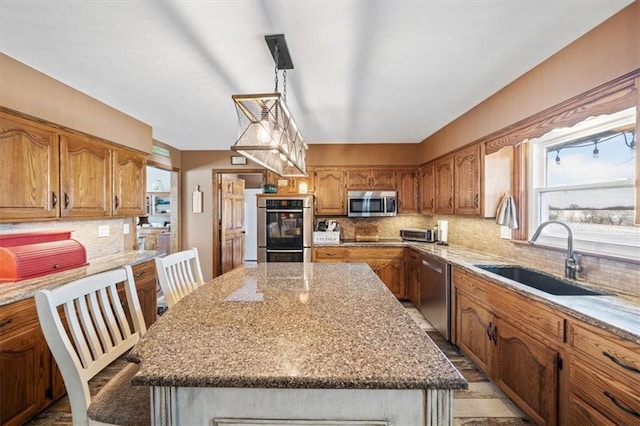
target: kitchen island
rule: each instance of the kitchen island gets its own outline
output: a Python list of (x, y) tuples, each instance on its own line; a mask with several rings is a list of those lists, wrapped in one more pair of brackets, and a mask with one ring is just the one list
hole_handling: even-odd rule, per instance
[(242, 267), (216, 278), (184, 298), (159, 319), (130, 354), (131, 360), (142, 364), (133, 384), (151, 386), (155, 424), (265, 424), (438, 425), (452, 423), (453, 390), (467, 387), (465, 380), (424, 332), (418, 328), (402, 306), (366, 264), (358, 263), (317, 264), (311, 263), (263, 263)]

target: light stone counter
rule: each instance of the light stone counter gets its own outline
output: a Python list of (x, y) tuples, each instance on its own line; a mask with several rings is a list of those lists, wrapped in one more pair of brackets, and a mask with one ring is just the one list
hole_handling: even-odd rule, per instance
[[(627, 296), (615, 295), (605, 291), (608, 295), (598, 296), (555, 296), (488, 272), (475, 266), (479, 264), (484, 265), (518, 265), (513, 261), (462, 247), (452, 245), (444, 246), (436, 244), (394, 240), (372, 243), (344, 242), (333, 247), (388, 246), (400, 246), (413, 248), (423, 253), (433, 255), (454, 266), (462, 268), (480, 277), (512, 290), (517, 293), (543, 303), (556, 310), (608, 331), (618, 336), (636, 343), (640, 344), (640, 299)], [(590, 282), (566, 280), (572, 284), (595, 290), (601, 290), (595, 285)], [(558, 278), (565, 279), (561, 274), (551, 274)], [(526, 267), (526, 260), (520, 264)]]
[[(392, 294), (367, 265), (362, 263), (262, 263), (254, 266), (241, 267), (214, 279), (187, 296), (160, 318), (132, 351), (130, 358), (142, 364), (133, 384), (153, 386), (156, 412), (182, 423), (211, 424), (212, 419), (242, 415), (248, 418), (314, 420), (338, 418), (364, 421), (391, 419), (389, 424), (448, 424), (451, 420), (452, 390), (467, 387), (465, 380), (424, 332), (419, 328)], [(233, 407), (226, 407), (221, 401), (228, 401)]]
[(117, 254), (105, 256), (91, 261), (88, 265), (31, 279), (14, 282), (0, 282), (0, 306), (6, 305), (15, 302), (32, 297), (35, 292), (42, 289), (52, 289), (84, 277), (109, 270), (115, 269), (127, 265), (134, 265), (146, 262), (162, 255), (162, 252), (154, 251), (137, 251), (131, 250), (122, 252)]

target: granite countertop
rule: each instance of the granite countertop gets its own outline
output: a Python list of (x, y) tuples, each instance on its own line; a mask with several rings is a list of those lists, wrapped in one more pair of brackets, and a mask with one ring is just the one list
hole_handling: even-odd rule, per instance
[(453, 389), (466, 388), (466, 381), (428, 336), (413, 321), (403, 307), (367, 265), (362, 263), (262, 263), (240, 267), (214, 279), (185, 297), (158, 320), (131, 352), (129, 359), (142, 364), (132, 382), (137, 385), (198, 387), (410, 389)]
[[(445, 246), (429, 243), (406, 241), (391, 239), (386, 241), (372, 242), (365, 242), (345, 241), (338, 244), (322, 246), (401, 246), (414, 248), (422, 253), (436, 256), (452, 265), (466, 270), (480, 277), (512, 290), (519, 294), (542, 303), (558, 311), (608, 331), (618, 336), (636, 343), (640, 345), (640, 299), (621, 295), (614, 295), (607, 291), (608, 295), (598, 296), (555, 296), (488, 272), (475, 266), (479, 264), (492, 265), (516, 265), (517, 263), (511, 260), (452, 245)], [(579, 281), (572, 281), (575, 285), (598, 290), (598, 286), (589, 282)], [(564, 279), (561, 274), (552, 274), (559, 278)]]
[(162, 255), (164, 252), (157, 251), (139, 250), (141, 251), (130, 250), (119, 253), (98, 258), (90, 261), (88, 265), (35, 278), (14, 282), (8, 282), (0, 283), (0, 306), (6, 305), (15, 302), (32, 297), (35, 292), (42, 289), (51, 289), (81, 278), (91, 275), (109, 270), (118, 268), (125, 265), (134, 265), (148, 261)]

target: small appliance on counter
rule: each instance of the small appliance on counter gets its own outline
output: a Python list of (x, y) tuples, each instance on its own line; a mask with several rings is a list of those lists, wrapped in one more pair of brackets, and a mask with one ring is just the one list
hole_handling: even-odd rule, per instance
[(437, 240), (435, 231), (431, 229), (422, 229), (409, 228), (405, 229), (400, 229), (400, 236), (403, 240), (434, 243)]
[(0, 236), (0, 282), (13, 282), (42, 276), (53, 273), (88, 265), (85, 247), (79, 242), (70, 238), (72, 231), (44, 231), (38, 232), (9, 234)]
[(437, 226), (438, 228), (438, 234), (436, 237), (439, 245), (448, 245), (448, 221), (442, 220), (438, 220)]

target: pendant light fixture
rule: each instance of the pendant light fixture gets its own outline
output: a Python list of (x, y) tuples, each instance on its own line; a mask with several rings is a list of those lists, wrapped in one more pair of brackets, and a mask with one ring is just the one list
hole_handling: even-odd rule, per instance
[[(232, 95), (238, 117), (238, 138), (231, 149), (254, 161), (281, 176), (306, 176), (306, 153), (307, 147), (293, 118), (286, 104), (286, 70), (294, 68), (288, 51), (284, 35), (264, 36), (275, 63), (275, 93)], [(278, 92), (278, 71), (283, 69), (283, 94)]]

